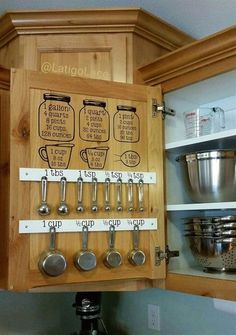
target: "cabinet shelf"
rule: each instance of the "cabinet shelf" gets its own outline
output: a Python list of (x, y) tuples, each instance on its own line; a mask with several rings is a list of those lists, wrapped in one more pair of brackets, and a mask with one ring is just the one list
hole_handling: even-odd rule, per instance
[(170, 153), (177, 154), (186, 151), (190, 150), (193, 151), (197, 149), (198, 150), (202, 150), (206, 149), (206, 144), (207, 146), (207, 150), (210, 150), (216, 148), (220, 149), (221, 148), (230, 148), (235, 147), (236, 129), (229, 129), (231, 130), (227, 130), (212, 134), (183, 140), (166, 143), (165, 148), (166, 151)]
[(236, 209), (236, 202), (216, 202), (212, 203), (201, 203), (181, 204), (171, 204), (167, 205), (166, 210), (170, 212), (177, 211), (187, 211), (206, 210), (221, 210), (232, 209)]

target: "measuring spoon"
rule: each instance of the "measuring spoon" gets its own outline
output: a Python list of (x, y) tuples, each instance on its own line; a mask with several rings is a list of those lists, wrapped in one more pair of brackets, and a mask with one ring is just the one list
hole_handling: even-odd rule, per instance
[(94, 177), (92, 180), (92, 204), (91, 208), (92, 212), (96, 212), (98, 211), (97, 200), (97, 178)]
[(110, 178), (106, 178), (105, 181), (105, 186), (104, 184), (105, 190), (105, 200), (104, 209), (105, 211), (109, 211), (111, 210), (110, 201)]
[(134, 180), (130, 179), (128, 181), (128, 211), (134, 211), (133, 200), (133, 181)]
[(119, 267), (122, 263), (122, 257), (120, 253), (116, 250), (115, 249), (115, 227), (114, 225), (110, 225), (109, 232), (109, 248), (105, 254), (103, 260), (105, 265), (109, 268), (114, 268)]
[(62, 177), (60, 183), (60, 205), (57, 210), (59, 215), (65, 215), (69, 214), (69, 208), (67, 204), (66, 203), (66, 189), (67, 181), (65, 177)]
[(133, 234), (133, 250), (130, 251), (128, 255), (128, 259), (131, 264), (139, 266), (144, 264), (146, 259), (146, 257), (143, 251), (139, 249), (139, 227), (138, 225), (134, 225)]
[(82, 250), (75, 254), (74, 259), (74, 263), (77, 268), (84, 271), (88, 271), (94, 269), (96, 266), (97, 265), (95, 253), (94, 255), (93, 251), (89, 250), (88, 249), (87, 244), (88, 246), (88, 228), (87, 226), (83, 226), (82, 231)]
[(47, 177), (45, 176), (44, 175), (41, 179), (41, 204), (38, 208), (38, 211), (39, 215), (44, 216), (49, 215), (51, 211), (48, 205), (46, 200), (47, 196)]
[(83, 180), (80, 176), (77, 180), (78, 196), (78, 204), (76, 210), (78, 212), (82, 212), (84, 211), (83, 200)]
[(143, 201), (144, 197), (144, 184), (142, 179), (140, 179), (138, 185), (138, 203), (139, 211), (142, 212), (144, 211), (144, 205)]
[(65, 258), (62, 253), (55, 248), (56, 233), (56, 229), (55, 227), (51, 227), (49, 231), (50, 237), (50, 243), (49, 250), (43, 252), (40, 257), (38, 264), (38, 266), (41, 272), (49, 276), (55, 277), (61, 275), (65, 270), (67, 266), (67, 263)]
[(121, 211), (123, 210), (122, 203), (122, 182), (121, 178), (118, 178), (116, 186), (117, 190), (117, 194), (116, 205), (117, 205), (116, 207), (117, 211)]

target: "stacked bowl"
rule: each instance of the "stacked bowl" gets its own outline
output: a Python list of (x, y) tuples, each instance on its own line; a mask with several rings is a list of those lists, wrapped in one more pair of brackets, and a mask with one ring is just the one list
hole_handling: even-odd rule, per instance
[(190, 218), (187, 222), (184, 223), (185, 227), (185, 235), (188, 239), (190, 248), (194, 257), (203, 268), (204, 271), (209, 272), (236, 272), (236, 216), (232, 215), (221, 217), (209, 217), (205, 218), (197, 217)]

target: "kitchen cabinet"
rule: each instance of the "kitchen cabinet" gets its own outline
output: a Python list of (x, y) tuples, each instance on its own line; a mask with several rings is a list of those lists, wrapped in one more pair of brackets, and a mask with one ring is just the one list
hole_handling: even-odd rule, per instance
[[(191, 151), (218, 148), (234, 148), (235, 144), (234, 88), (236, 59), (235, 54), (235, 27), (190, 44), (161, 57), (149, 64), (139, 68), (137, 78), (151, 87), (133, 85), (62, 76), (59, 81), (58, 75), (19, 70), (1, 70), (1, 186), (2, 211), (4, 223), (1, 227), (3, 242), (1, 246), (1, 262), (3, 266), (1, 286), (12, 290), (53, 291), (118, 290), (134, 290), (146, 287), (160, 287), (178, 291), (232, 300), (236, 299), (235, 290), (236, 286), (235, 275), (204, 273), (197, 265), (183, 236), (182, 219), (194, 215), (207, 215), (236, 214), (235, 202), (211, 203), (194, 203), (186, 196), (178, 174), (178, 166), (174, 159), (180, 154)], [(53, 94), (69, 95), (65, 102), (72, 105), (77, 126), (62, 136), (71, 136), (72, 154), (68, 170), (81, 169), (91, 172), (94, 162), (87, 157), (95, 158), (90, 149), (101, 149), (106, 160), (104, 166), (101, 158), (97, 163), (104, 171), (130, 173), (155, 171), (157, 180), (156, 184), (145, 184), (144, 202), (149, 205), (143, 213), (129, 213), (129, 219), (157, 218), (157, 229), (144, 231), (140, 228), (140, 249), (145, 251), (147, 261), (144, 266), (135, 267), (128, 262), (127, 254), (132, 247), (132, 230), (117, 231), (116, 247), (124, 256), (124, 264), (118, 269), (107, 269), (103, 263), (103, 253), (108, 249), (107, 236), (108, 231), (98, 232), (89, 231), (89, 248), (94, 248), (97, 255), (98, 266), (94, 272), (81, 272), (73, 265), (73, 254), (81, 248), (81, 232), (57, 232), (57, 248), (65, 253), (68, 263), (66, 271), (59, 277), (49, 277), (39, 271), (37, 263), (41, 252), (49, 247), (49, 232), (19, 233), (19, 220), (36, 222), (35, 227), (31, 225), (29, 229), (39, 229), (36, 221), (42, 221), (36, 210), (41, 200), (40, 180), (28, 181), (19, 180), (19, 168), (38, 168), (51, 171), (55, 174), (53, 164), (59, 164), (62, 159), (53, 159), (51, 166), (47, 151), (51, 134), (39, 131), (47, 126), (47, 121), (40, 123), (38, 118), (44, 102), (44, 94)], [(211, 105), (212, 103), (221, 105), (226, 111), (226, 129), (221, 132), (192, 139), (186, 139), (182, 111), (201, 105)], [(81, 122), (80, 115), (86, 100), (104, 100), (109, 114), (109, 132), (103, 132), (104, 142), (90, 140), (85, 131), (81, 136), (78, 126)], [(140, 133), (143, 143), (125, 143), (119, 128), (113, 126), (113, 122), (119, 112), (116, 107), (124, 104), (136, 106), (140, 121)], [(91, 219), (126, 219), (127, 212), (110, 214), (100, 211), (87, 216), (88, 212), (78, 214), (74, 211), (77, 203), (76, 182), (68, 184), (68, 203), (73, 210), (67, 218), (73, 220), (78, 218)], [(57, 183), (49, 182), (48, 197), (54, 210), (48, 221), (64, 221), (56, 214), (55, 209), (60, 200), (59, 179)], [(162, 119), (161, 113), (157, 112), (155, 98), (160, 105), (163, 92), (167, 106), (176, 110), (176, 116)], [(180, 250), (180, 256), (169, 260), (167, 273), (164, 254), (167, 244), (173, 250)], [(121, 163), (127, 157), (122, 155), (127, 151), (135, 155), (135, 165)], [(85, 200), (86, 208), (90, 206), (91, 198), (90, 187), (92, 183), (87, 183)], [(98, 187), (99, 196), (97, 200), (99, 207), (103, 207), (103, 182)], [(111, 187), (113, 203), (117, 201), (116, 187), (115, 183)], [(123, 185), (125, 191), (122, 200), (127, 206), (126, 190), (128, 185)], [(166, 162), (163, 169), (163, 147), (165, 150)], [(113, 76), (102, 79), (126, 80)], [(165, 192), (167, 201), (165, 215), (164, 210), (164, 196)], [(119, 163), (109, 158), (117, 154)], [(94, 128), (89, 124), (90, 132), (96, 132)], [(10, 99), (9, 94), (10, 80), (12, 86)], [(166, 176), (166, 186), (164, 191), (164, 176)], [(163, 222), (166, 215), (166, 228)], [(163, 127), (165, 123), (165, 141)], [(56, 145), (60, 144), (59, 137)]]
[[(71, 84), (76, 76), (103, 80), (132, 83), (138, 81), (136, 68), (162, 55), (193, 41), (191, 37), (140, 8), (126, 8), (122, 9), (89, 9), (46, 11), (11, 11), (1, 17), (0, 34), (0, 64), (6, 68), (18, 68), (39, 71), (46, 75), (46, 86), (41, 84), (34, 78), (35, 89), (47, 90), (39, 96), (31, 98), (28, 84), (17, 84), (15, 70), (11, 77), (9, 71), (1, 68), (1, 186), (2, 211), (5, 223), (1, 227), (3, 241), (0, 258), (3, 270), (1, 278), (1, 287), (13, 290), (55, 291), (120, 290), (136, 290), (140, 288), (152, 287), (155, 279), (155, 285), (163, 286), (165, 264), (158, 271), (153, 267), (155, 255), (155, 244), (164, 249), (164, 242), (162, 191), (162, 177), (158, 177), (159, 182), (154, 192), (154, 185), (145, 186), (145, 201), (148, 206), (147, 212), (142, 214), (157, 218), (159, 234), (144, 232), (140, 235), (140, 248), (144, 247), (147, 259), (146, 264), (140, 268), (131, 266), (127, 261), (123, 271), (103, 270), (83, 274), (86, 278), (73, 266), (72, 253), (81, 247), (81, 234), (66, 233), (62, 239), (58, 233), (58, 248), (67, 249), (66, 254), (70, 259), (67, 273), (57, 278), (48, 278), (40, 274), (36, 263), (40, 253), (49, 246), (49, 234), (29, 235), (19, 234), (19, 219), (37, 219), (36, 205), (40, 200), (40, 182), (19, 182), (19, 167), (66, 168), (68, 163), (74, 169), (104, 168), (136, 171), (136, 167), (151, 170), (160, 169), (158, 176), (162, 176), (162, 159), (151, 163), (149, 151), (157, 140), (151, 136), (147, 137), (150, 131), (146, 118), (146, 109), (139, 118), (141, 132), (136, 134), (136, 140), (142, 135), (139, 145), (133, 144), (142, 150), (142, 159), (132, 148), (132, 144), (122, 142), (123, 135), (118, 127), (113, 129), (113, 117), (118, 114), (113, 105), (109, 126), (104, 116), (102, 123), (97, 119), (100, 128), (105, 126), (110, 130), (100, 135), (105, 142), (101, 142), (90, 134), (81, 134), (78, 128), (79, 117), (78, 106), (71, 106), (67, 96), (59, 105), (66, 105), (58, 108), (69, 108), (72, 112), (65, 122), (67, 127), (71, 124), (69, 132), (63, 131), (63, 126), (57, 117), (53, 118), (57, 124), (48, 124), (46, 118), (41, 117), (40, 129), (36, 129), (36, 122), (31, 120), (31, 107), (28, 100), (37, 99), (37, 111), (32, 115), (37, 116), (39, 105), (43, 108), (45, 103), (43, 94), (50, 96), (51, 90), (68, 94), (82, 94), (88, 94), (90, 82), (85, 83), (84, 91), (71, 91)], [(52, 132), (49, 127), (56, 127), (62, 136), (67, 136), (68, 143), (61, 151), (68, 160), (64, 160), (62, 155), (49, 158), (50, 153), (55, 153), (62, 143), (61, 138), (57, 137), (57, 146), (49, 145)], [(97, 233), (89, 238), (89, 246), (95, 243), (101, 263), (102, 253), (107, 247), (107, 234)], [(117, 232), (117, 246), (127, 251), (132, 245), (132, 235), (130, 231), (121, 234)], [(67, 192), (74, 209), (76, 205), (76, 186), (69, 183)], [(48, 197), (57, 194), (54, 200), (54, 207), (59, 198), (58, 189), (54, 184), (49, 187)], [(89, 94), (105, 98), (99, 87)], [(162, 129), (157, 135), (160, 147), (153, 149), (159, 151), (162, 146)], [(14, 100), (24, 96), (27, 103), (24, 107)], [(155, 197), (156, 191), (161, 195), (159, 202), (146, 200)], [(31, 75), (26, 72), (22, 75), (22, 82), (26, 83)], [(106, 163), (101, 158), (95, 163), (95, 153), (106, 157)], [(74, 143), (75, 139), (88, 144), (82, 148)], [(61, 88), (57, 87), (58, 77), (53, 75), (62, 74)], [(153, 93), (161, 103), (160, 88)], [(107, 158), (118, 154), (116, 163)], [(111, 149), (109, 145), (113, 139), (118, 144)], [(16, 198), (14, 210), (11, 206), (13, 194)], [(39, 140), (33, 150), (32, 144), (38, 135)], [(126, 167), (128, 158), (135, 166)], [(139, 96), (128, 97), (138, 103)], [(102, 83), (102, 87), (108, 92), (111, 88)], [(80, 213), (81, 218), (89, 217), (88, 213)], [(102, 186), (98, 183), (98, 193), (102, 194)], [(54, 82), (55, 87), (51, 86), (47, 78)], [(96, 133), (96, 125), (89, 128)], [(10, 95), (10, 84), (15, 86)], [(15, 157), (17, 152), (24, 162)], [(103, 143), (102, 150), (98, 149), (99, 143)], [(137, 198), (136, 184), (133, 192)], [(115, 94), (113, 98), (124, 99)], [(137, 213), (132, 213), (131, 217), (137, 217)], [(127, 148), (120, 153), (120, 147)], [(114, 199), (115, 185), (112, 185)], [(90, 192), (87, 184), (85, 192)], [(101, 238), (99, 244), (95, 236)], [(152, 104), (147, 102), (148, 110)], [(78, 88), (82, 82), (78, 79)], [(160, 115), (156, 119), (160, 124)], [(82, 99), (79, 103), (82, 110)], [(128, 93), (124, 93), (125, 101)], [(85, 115), (92, 121), (91, 116)], [(97, 218), (103, 217), (98, 213)], [(106, 213), (105, 218), (111, 217)], [(122, 218), (126, 215), (119, 213)], [(17, 191), (20, 184), (20, 193)], [(111, 218), (116, 214), (112, 213)]]
[[(35, 290), (87, 290), (135, 289), (142, 287), (153, 280), (162, 281), (166, 274), (164, 261), (160, 266), (155, 266), (156, 247), (164, 250), (165, 237), (164, 224), (163, 161), (162, 156), (163, 141), (162, 116), (153, 110), (153, 97), (161, 103), (161, 88), (65, 76), (20, 69), (7, 70), (2, 68), (1, 73), (1, 199), (2, 222), (1, 227), (1, 287), (16, 291)], [(95, 254), (97, 266), (87, 271), (82, 271), (74, 257), (79, 251), (86, 252), (91, 251)], [(116, 263), (117, 255), (112, 255), (109, 268), (104, 263), (104, 255), (108, 249), (109, 253), (119, 252), (122, 259), (122, 265)], [(88, 227), (88, 244), (81, 238), (83, 227)], [(40, 257), (45, 250), (51, 253), (44, 256), (43, 261), (39, 263)], [(110, 226), (115, 230), (115, 242), (113, 235), (109, 235)], [(131, 250), (135, 250), (130, 263), (128, 257)], [(110, 181), (108, 194), (106, 177)], [(86, 210), (76, 210), (78, 205)], [(106, 206), (112, 207), (110, 211), (105, 210)], [(83, 179), (83, 194), (80, 187)], [(45, 210), (45, 206), (50, 207), (50, 212)], [(69, 212), (65, 210), (65, 206), (69, 206)]]
[[(196, 203), (189, 198), (181, 178), (179, 163), (175, 160), (179, 155), (203, 150), (222, 149), (235, 149), (236, 137), (236, 119), (235, 114), (236, 92), (235, 87), (236, 77), (235, 64), (236, 66), (235, 48), (236, 32), (234, 27), (192, 43), (185, 47), (159, 58), (155, 61), (139, 69), (141, 76), (146, 84), (162, 86), (165, 102), (168, 107), (175, 109), (177, 115), (173, 118), (166, 118), (165, 123), (166, 189), (166, 220), (167, 242), (171, 248), (179, 250), (181, 257), (171, 259), (167, 270), (166, 289), (226, 299), (235, 300), (236, 277), (234, 273), (205, 273), (191, 253), (188, 242), (184, 236), (184, 223), (189, 217), (204, 216), (213, 216), (236, 215), (236, 196), (235, 201), (211, 202), (206, 203), (200, 202)], [(225, 110), (225, 127), (222, 131), (194, 138), (186, 138), (183, 112), (193, 110), (199, 107), (214, 107), (219, 106)]]
[[(131, 83), (139, 81), (136, 71), (137, 67), (154, 59), (159, 56), (172, 51), (194, 40), (191, 37), (140, 8), (132, 8), (116, 9), (91, 9), (42, 11), (11, 11), (1, 17), (0, 34), (0, 64), (6, 68), (21, 68), (40, 71), (45, 74), (57, 74), (66, 75), (70, 78), (82, 77)], [(5, 224), (1, 227), (4, 238), (1, 253), (1, 264), (5, 264), (1, 281), (1, 287), (21, 290), (30, 289), (46, 291), (75, 290), (80, 291), (93, 290), (135, 290), (147, 287), (152, 287), (154, 282), (151, 278), (157, 278), (156, 270), (146, 270), (141, 274), (129, 274), (116, 277), (108, 277), (105, 273), (101, 276), (97, 275), (89, 280), (72, 279), (46, 282), (29, 278), (35, 275), (36, 264), (31, 260), (38, 257), (39, 249), (47, 248), (48, 242), (47, 236), (35, 241), (36, 235), (31, 237), (18, 234), (18, 220), (22, 214), (9, 216), (9, 201), (13, 196), (10, 190), (10, 182), (16, 175), (10, 177), (9, 170), (13, 160), (11, 145), (12, 141), (9, 137), (10, 123), (9, 106), (9, 86), (10, 80), (9, 73), (1, 68), (1, 118), (2, 136), (1, 141), (2, 149), (1, 166), (4, 173), (1, 181), (6, 195), (1, 194)], [(14, 130), (14, 134), (27, 140), (29, 133), (28, 124), (30, 115), (23, 113), (18, 127)], [(40, 147), (41, 158), (40, 166), (54, 166), (46, 162), (47, 148), (43, 143)], [(70, 150), (74, 154), (76, 149), (72, 144), (65, 149)], [(89, 163), (81, 159), (83, 168), (89, 168)], [(8, 225), (9, 219), (17, 221), (12, 225)], [(160, 222), (161, 236), (165, 233)], [(159, 277), (163, 278), (164, 264)], [(21, 205), (22, 211), (29, 199)], [(159, 247), (164, 248), (163, 242), (159, 242), (158, 238)], [(82, 157), (92, 151), (85, 150)], [(163, 286), (162, 278), (157, 284)], [(79, 236), (77, 241), (79, 247), (81, 242)], [(53, 76), (49, 80), (58, 81)], [(39, 190), (37, 189), (38, 198), (40, 197)], [(17, 250), (17, 245), (21, 245), (20, 249)], [(14, 266), (16, 261), (18, 271)], [(131, 242), (130, 235), (127, 241)], [(125, 159), (126, 154), (120, 158)], [(75, 277), (77, 272), (73, 269)], [(105, 148), (108, 142), (104, 142)], [(162, 195), (158, 201), (162, 201)], [(59, 248), (61, 243), (59, 238)], [(24, 266), (27, 271), (23, 271)]]
[(191, 37), (140, 8), (102, 9), (96, 9), (23, 11), (12, 11), (7, 13), (0, 18), (0, 65), (9, 68), (14, 67), (41, 71), (45, 73), (54, 73), (75, 76), (131, 83), (137, 81), (135, 71), (137, 67), (152, 61), (159, 56), (174, 50), (193, 41)]

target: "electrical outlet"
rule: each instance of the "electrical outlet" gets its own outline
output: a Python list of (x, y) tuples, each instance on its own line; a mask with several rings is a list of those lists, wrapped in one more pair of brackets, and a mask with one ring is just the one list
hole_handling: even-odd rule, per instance
[(158, 305), (148, 304), (148, 328), (153, 330), (157, 330), (160, 331), (160, 307)]

